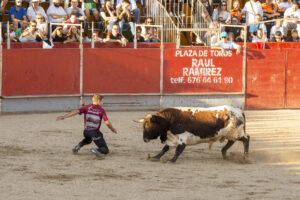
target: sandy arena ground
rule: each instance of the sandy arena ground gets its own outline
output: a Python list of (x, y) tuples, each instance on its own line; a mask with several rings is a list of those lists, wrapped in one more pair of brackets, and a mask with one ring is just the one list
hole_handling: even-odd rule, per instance
[[(285, 110), (283, 111), (246, 111), (247, 123), (247, 132), (251, 135), (250, 152), (248, 163), (243, 163), (241, 158), (243, 150), (242, 144), (238, 142), (228, 152), (230, 160), (224, 161), (221, 156), (220, 149), (226, 143), (215, 143), (212, 149), (208, 150), (208, 144), (201, 144), (187, 148), (179, 158), (176, 164), (148, 161), (147, 157), (148, 153), (152, 155), (160, 151), (163, 145), (157, 140), (147, 144), (142, 141), (142, 126), (131, 121), (145, 115), (146, 111), (132, 112), (108, 112), (109, 118), (118, 131), (117, 135), (111, 133), (105, 125), (101, 128), (111, 152), (104, 160), (96, 160), (89, 150), (94, 144), (87, 146), (80, 150), (79, 155), (73, 155), (71, 150), (82, 138), (83, 117), (78, 116), (57, 122), (55, 117), (63, 113), (31, 114), (12, 114), (0, 116), (0, 200), (90, 200), (98, 199), (127, 200), (218, 200), (226, 199), (235, 200), (265, 199), (276, 200), (295, 200), (300, 199), (300, 110)], [(173, 151), (163, 158), (171, 158)]]

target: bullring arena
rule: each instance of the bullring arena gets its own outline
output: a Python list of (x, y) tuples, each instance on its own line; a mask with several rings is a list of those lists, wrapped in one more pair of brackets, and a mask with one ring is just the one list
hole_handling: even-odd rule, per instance
[(146, 159), (149, 152), (153, 156), (163, 147), (158, 140), (145, 144), (142, 139), (142, 126), (132, 121), (152, 111), (107, 111), (108, 117), (118, 131), (117, 136), (104, 125), (101, 129), (105, 137), (111, 152), (104, 160), (98, 160), (88, 151), (94, 144), (84, 147), (77, 155), (73, 155), (70, 149), (82, 139), (82, 116), (78, 116), (58, 122), (54, 119), (63, 113), (13, 114), (0, 115), (0, 126), (1, 130), (0, 139), (0, 199), (6, 200), (27, 199), (59, 200), (72, 199), (155, 199), (159, 200), (180, 199), (232, 199), (236, 200), (265, 199), (295, 200), (300, 198), (300, 146), (300, 129), (299, 125), (300, 115), (299, 110), (269, 110), (253, 111), (246, 111), (246, 130), (251, 136), (249, 157), (245, 162), (242, 158), (242, 144), (238, 141), (229, 151), (229, 160), (223, 160), (220, 151), (221, 147), (226, 143), (215, 143), (210, 151), (207, 144), (203, 144), (187, 147), (175, 164), (169, 163), (164, 163), (164, 159), (172, 158), (173, 152), (167, 153), (160, 162), (153, 162)]

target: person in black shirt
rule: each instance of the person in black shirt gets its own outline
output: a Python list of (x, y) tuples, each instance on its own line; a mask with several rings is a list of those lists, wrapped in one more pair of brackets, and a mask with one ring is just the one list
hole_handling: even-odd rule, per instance
[(299, 39), (298, 31), (296, 29), (292, 29), (291, 31), (291, 35), (288, 39), (287, 37), (287, 42), (300, 42), (300, 37)]
[(67, 39), (66, 35), (63, 34), (63, 27), (61, 26), (57, 26), (54, 31), (53, 30), (51, 37), (52, 35), (53, 42), (63, 42)]
[(136, 29), (136, 36), (137, 42), (145, 42), (144, 38), (145, 37), (141, 36), (142, 29), (139, 25)]
[(120, 33), (119, 32), (119, 26), (116, 24), (114, 24), (112, 28), (112, 32), (108, 33), (106, 38), (102, 41), (104, 41), (104, 43), (109, 42), (116, 42), (120, 43), (122, 47), (126, 46), (128, 42), (128, 40)]

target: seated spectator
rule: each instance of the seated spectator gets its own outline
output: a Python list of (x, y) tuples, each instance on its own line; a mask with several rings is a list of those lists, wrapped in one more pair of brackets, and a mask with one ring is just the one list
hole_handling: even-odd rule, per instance
[(237, 17), (241, 23), (245, 23), (245, 14), (242, 14), (242, 9), (240, 8), (240, 4), (239, 0), (235, 0), (233, 3), (233, 9), (231, 11), (231, 17)]
[(33, 21), (30, 21), (30, 24), (28, 28), (26, 28), (19, 38), (20, 42), (31, 42), (42, 41), (44, 38), (44, 36), (42, 32), (38, 29), (37, 28), (37, 23), (34, 19)]
[(284, 42), (283, 35), (281, 32), (282, 31), (276, 31), (274, 35), (270, 40), (270, 42)]
[(141, 33), (143, 37), (145, 40), (145, 42), (158, 42), (157, 29), (156, 27), (147, 27), (147, 25), (152, 25), (152, 18), (148, 17), (149, 18), (146, 18), (145, 22), (145, 26), (142, 26), (142, 33)]
[(236, 54), (239, 54), (241, 49), (241, 47), (237, 44), (233, 42), (227, 40), (228, 35), (227, 32), (222, 32), (221, 35), (221, 41), (220, 41), (216, 43), (211, 47), (214, 49), (222, 49), (224, 52), (224, 50), (237, 49)]
[[(22, 33), (22, 29), (21, 29), (19, 24), (18, 23), (18, 27), (16, 27), (12, 24), (10, 24), (10, 40), (13, 42), (21, 42), (19, 41), (19, 37), (20, 37)], [(7, 34), (6, 32), (5, 34)]]
[(136, 26), (136, 38), (137, 42), (145, 42), (144, 37), (141, 35), (142, 29), (139, 25), (137, 28)]
[(82, 24), (84, 31), (84, 33), (87, 39), (88, 31), (88, 23), (87, 18), (84, 13), (82, 9), (78, 7), (78, 0), (72, 0), (71, 3), (71, 7), (67, 8), (68, 9), (66, 11), (69, 19), (71, 16), (71, 14), (75, 14), (77, 18), (78, 21)]
[[(63, 29), (64, 33), (70, 32), (69, 31), (71, 27), (72, 26), (67, 24), (79, 24), (78, 19), (77, 21), (77, 17), (75, 13), (71, 13), (70, 18), (63, 23), (65, 24)], [(73, 26), (77, 29), (78, 35), (80, 31), (80, 27), (78, 26)]]
[(292, 29), (291, 31), (291, 35), (287, 40), (287, 42), (300, 42), (300, 38), (297, 30), (296, 29)]
[(38, 29), (42, 32), (45, 38), (47, 38), (48, 34), (48, 25), (44, 22), (44, 18), (42, 14), (38, 14), (36, 15), (37, 29)]
[(282, 25), (282, 21), (280, 20), (278, 20), (274, 23), (276, 24), (272, 26), (270, 33), (270, 38), (272, 38), (274, 36), (275, 32), (279, 31), (283, 34), (281, 35), (284, 35), (284, 30)]
[(233, 42), (234, 42), (235, 39), (234, 34), (235, 33), (229, 32), (228, 32), (228, 41)]
[(14, 26), (16, 30), (18, 26), (18, 25), (22, 26), (23, 24), (26, 25), (27, 23), (26, 11), (24, 7), (22, 7), (22, 0), (15, 0), (15, 3), (16, 5), (10, 8), (9, 16), (9, 20)]
[(100, 36), (99, 38), (99, 32), (98, 31), (94, 31), (92, 38), (93, 38), (94, 42), (103, 42), (103, 40)]
[(106, 42), (104, 43), (109, 42), (118, 42), (123, 47), (127, 45), (128, 41), (120, 32), (119, 34), (119, 27), (116, 23), (112, 28), (112, 32), (108, 33), (106, 38), (102, 41)]
[(217, 9), (216, 7), (213, 12), (212, 19), (215, 22), (215, 24), (220, 17), (224, 20), (224, 23), (229, 24), (230, 22), (231, 16), (230, 12), (227, 11), (227, 5), (226, 1), (222, 0), (219, 5)]
[(111, 0), (106, 0), (105, 3), (104, 8), (103, 6), (100, 10), (100, 14), (105, 25), (107, 32), (111, 32), (112, 26), (116, 23), (118, 19), (116, 15), (116, 13), (111, 2)]
[[(234, 34), (234, 38), (235, 38), (240, 35), (240, 28), (238, 27), (225, 27), (225, 30), (227, 33), (232, 32)], [(239, 21), (238, 17), (232, 17), (231, 21), (231, 25), (239, 25)]]
[(98, 2), (98, 0), (85, 0), (85, 8), (84, 12), (88, 20), (90, 20), (88, 19), (92, 16), (94, 16), (95, 20), (98, 21), (100, 20), (99, 13), (96, 7), (96, 5)]
[(276, 18), (281, 15), (280, 14), (278, 11), (278, 8), (277, 4), (273, 2), (275, 0), (267, 0), (265, 1), (267, 2), (262, 4), (263, 14), (263, 20), (271, 20)]
[(27, 12), (27, 16), (29, 20), (29, 21), (34, 20), (36, 19), (36, 15), (39, 14), (40, 14), (44, 17), (46, 25), (47, 23), (48, 25), (48, 18), (43, 8), (39, 5), (40, 3), (40, 1), (38, 0), (32, 0), (32, 5), (28, 7)]
[[(241, 30), (240, 33), (240, 34), (237, 38), (236, 36), (235, 42), (244, 42), (245, 40), (245, 29), (243, 28), (239, 29)], [(247, 43), (247, 40), (246, 41)]]
[(264, 30), (264, 33), (266, 37), (267, 35), (267, 31), (266, 27), (263, 23), (259, 23), (261, 22), (261, 17), (258, 13), (255, 17), (255, 23), (257, 24), (251, 24), (249, 27), (249, 32), (251, 37), (254, 37), (255, 36), (258, 29), (260, 29)]
[(267, 42), (267, 40), (263, 33), (263, 30), (260, 28), (258, 29), (257, 30), (256, 37), (255, 35), (252, 39), (253, 44), (255, 42)]
[(120, 27), (119, 30), (122, 35), (123, 28), (124, 29), (131, 27), (130, 28), (132, 35), (134, 34), (134, 25), (132, 21), (132, 18), (130, 10), (130, 4), (129, 0), (123, 0), (121, 6), (117, 8), (116, 12), (117, 14), (119, 26)]
[(53, 42), (64, 42), (67, 38), (65, 34), (63, 32), (63, 27), (61, 26), (57, 26), (53, 32), (52, 32), (51, 36), (53, 40)]
[(284, 14), (284, 18), (288, 19), (290, 20), (286, 20), (284, 24), (285, 24), (285, 34), (283, 35), (286, 35), (287, 31), (291, 29), (297, 29), (298, 31), (298, 35), (300, 32), (300, 26), (299, 22), (300, 18), (300, 9), (299, 11), (297, 3), (293, 3), (292, 7), (287, 9), (286, 10)]
[(76, 26), (71, 26), (69, 29), (67, 34), (67, 38), (64, 42), (64, 43), (73, 42), (79, 42), (80, 40), (80, 36), (78, 32), (78, 30)]
[(293, 3), (292, 5), (292, 0), (286, 0), (288, 1), (283, 0), (279, 0), (278, 6), (279, 14), (280, 12), (282, 17), (283, 16), (286, 9), (292, 7)]
[[(53, 0), (53, 5), (50, 6), (47, 11), (47, 14), (49, 18), (49, 22), (56, 23), (62, 23), (64, 19), (65, 21), (67, 18), (67, 14), (65, 10), (60, 6), (60, 0)], [(52, 26), (55, 27), (57, 26)]]
[[(130, 4), (128, 10), (129, 8), (130, 14), (131, 12), (134, 17), (134, 19), (132, 21), (135, 23), (139, 23), (139, 19), (140, 11), (138, 7), (137, 8), (136, 0), (128, 0), (129, 4)], [(122, 7), (122, 4), (123, 0), (117, 0), (116, 10), (117, 9), (120, 7)]]

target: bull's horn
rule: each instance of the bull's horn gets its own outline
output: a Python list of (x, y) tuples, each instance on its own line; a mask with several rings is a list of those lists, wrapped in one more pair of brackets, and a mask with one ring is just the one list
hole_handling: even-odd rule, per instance
[(144, 119), (140, 119), (138, 120), (133, 120), (134, 122), (139, 123), (143, 123), (144, 121)]

